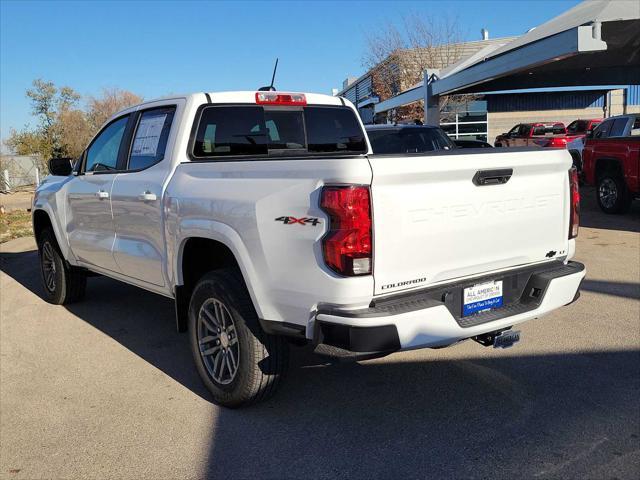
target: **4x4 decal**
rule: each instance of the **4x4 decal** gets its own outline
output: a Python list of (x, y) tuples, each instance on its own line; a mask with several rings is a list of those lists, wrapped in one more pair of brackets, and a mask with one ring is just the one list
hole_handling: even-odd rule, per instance
[(290, 216), (282, 216), (275, 219), (275, 221), (280, 221), (287, 225), (299, 224), (303, 226), (310, 223), (313, 227), (317, 225), (322, 221), (318, 218), (314, 217), (304, 217), (298, 218)]

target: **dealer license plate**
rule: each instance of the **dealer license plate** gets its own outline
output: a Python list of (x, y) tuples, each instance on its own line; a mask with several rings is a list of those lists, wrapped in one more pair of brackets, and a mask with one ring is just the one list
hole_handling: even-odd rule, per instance
[(476, 285), (464, 289), (463, 294), (463, 316), (467, 316), (476, 313), (494, 309), (502, 307), (503, 303), (503, 281), (495, 281)]

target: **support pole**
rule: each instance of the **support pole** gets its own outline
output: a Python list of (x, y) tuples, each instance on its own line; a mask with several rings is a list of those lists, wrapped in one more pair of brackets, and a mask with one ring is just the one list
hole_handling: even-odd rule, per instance
[(4, 188), (0, 188), (0, 190), (6, 191), (8, 193), (12, 192), (11, 191), (10, 179), (8, 170), (4, 169), (3, 174), (2, 181)]
[(432, 83), (438, 80), (439, 69), (424, 69), (424, 124), (427, 125), (440, 126), (439, 95), (434, 95), (432, 91)]

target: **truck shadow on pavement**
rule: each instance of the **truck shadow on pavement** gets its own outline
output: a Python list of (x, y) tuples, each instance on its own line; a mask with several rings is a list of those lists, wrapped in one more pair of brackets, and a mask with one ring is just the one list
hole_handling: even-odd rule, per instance
[(480, 352), (477, 358), (438, 361), (433, 354), (421, 361), (403, 361), (403, 353), (388, 358), (383, 362), (293, 369), (285, 386), (272, 401), (242, 411), (220, 411), (210, 447), (207, 478), (378, 478), (632, 478), (640, 463), (640, 421), (638, 415), (640, 351), (630, 351), (513, 356), (509, 351), (497, 357)]
[[(217, 409), (207, 451), (206, 471), (193, 473), (198, 477), (225, 478), (532, 478), (627, 478), (640, 464), (640, 350), (625, 351), (524, 355), (515, 350), (494, 355), (478, 346), (478, 357), (444, 359), (436, 352), (421, 354), (397, 354), (384, 359), (357, 364), (325, 365), (310, 355), (309, 348), (295, 348), (292, 368), (280, 391), (268, 402), (241, 410)], [(111, 279), (99, 277), (89, 279), (86, 301), (67, 307), (70, 312), (107, 335), (202, 398), (211, 401), (193, 366), (187, 336), (175, 333), (172, 301)], [(0, 254), (0, 269), (34, 293), (42, 296), (35, 251)], [(598, 282), (589, 288), (599, 292), (609, 290), (608, 282)], [(637, 298), (631, 285), (620, 296)]]

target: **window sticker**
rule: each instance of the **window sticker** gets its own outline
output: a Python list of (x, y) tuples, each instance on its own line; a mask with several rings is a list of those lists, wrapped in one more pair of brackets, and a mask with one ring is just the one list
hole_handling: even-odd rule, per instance
[(159, 142), (165, 122), (167, 114), (159, 114), (161, 115), (143, 116), (140, 121), (136, 134), (132, 150), (132, 155), (139, 156), (156, 156)]

